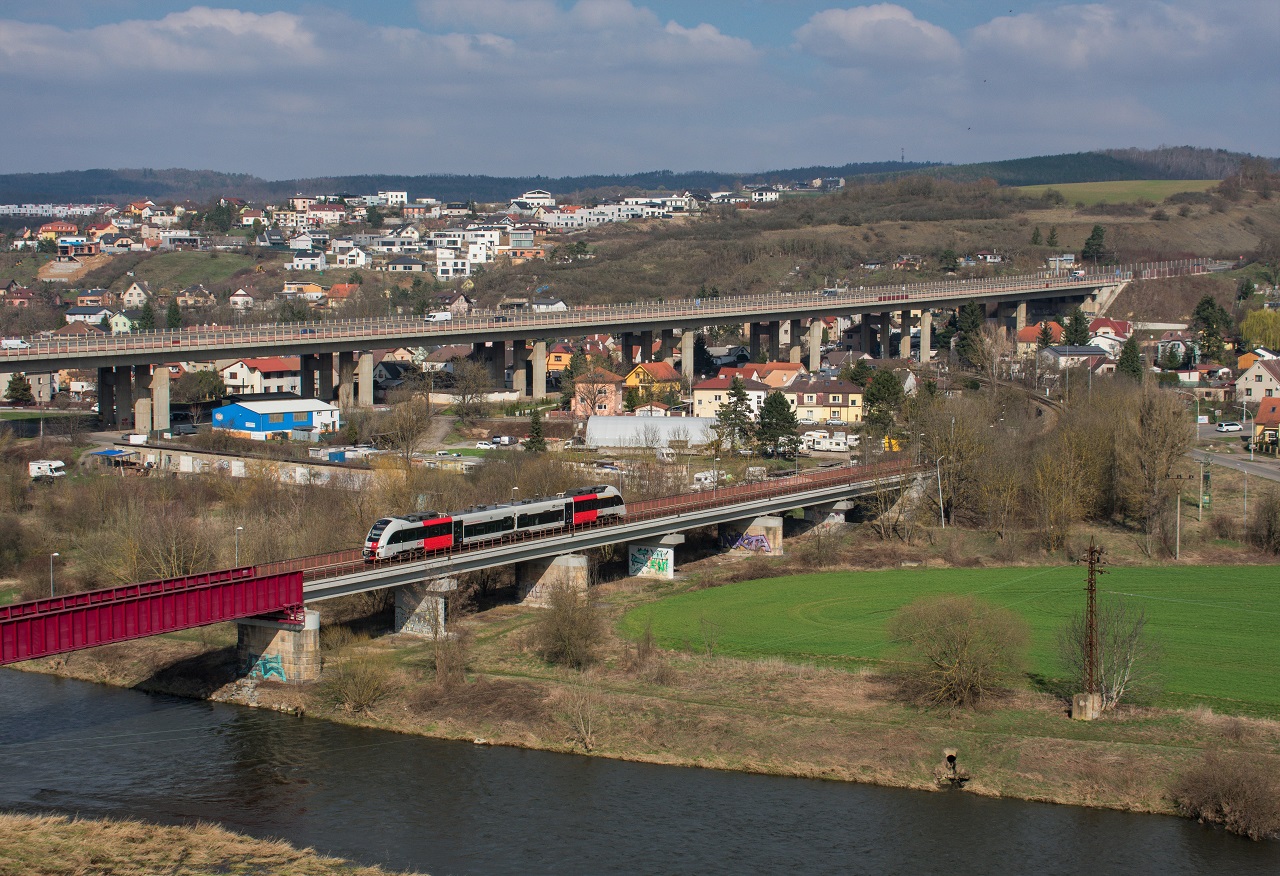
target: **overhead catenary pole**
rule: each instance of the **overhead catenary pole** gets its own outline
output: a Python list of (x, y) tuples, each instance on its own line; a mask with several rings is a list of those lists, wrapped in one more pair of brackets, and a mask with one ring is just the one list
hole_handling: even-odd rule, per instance
[(1099, 695), (1097, 672), (1098, 661), (1097, 656), (1098, 639), (1097, 630), (1096, 597), (1097, 575), (1106, 573), (1100, 567), (1103, 561), (1104, 548), (1096, 543), (1091, 536), (1087, 559), (1088, 570), (1086, 591), (1087, 595), (1086, 618), (1086, 694)]

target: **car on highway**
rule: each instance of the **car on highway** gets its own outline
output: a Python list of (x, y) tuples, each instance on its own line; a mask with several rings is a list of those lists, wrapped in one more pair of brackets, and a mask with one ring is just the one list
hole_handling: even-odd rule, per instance
[(1243, 431), (1243, 427), (1239, 422), (1229, 421), (1225, 421), (1217, 423), (1216, 431), (1225, 433), (1230, 432), (1239, 432)]

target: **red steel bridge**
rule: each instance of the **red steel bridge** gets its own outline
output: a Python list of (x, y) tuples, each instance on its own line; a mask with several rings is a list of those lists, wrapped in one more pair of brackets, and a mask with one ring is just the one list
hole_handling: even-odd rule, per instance
[(417, 558), (365, 562), (357, 549), (31, 601), (0, 607), (0, 665), (227, 621), (258, 617), (301, 626), (303, 606), (308, 602), (569, 553), (615, 543), (639, 540), (789, 509), (821, 505), (898, 486), (919, 470), (900, 460), (876, 465), (820, 469), (757, 483), (721, 487), (710, 491), (628, 503), (626, 516), (566, 530), (501, 537)]

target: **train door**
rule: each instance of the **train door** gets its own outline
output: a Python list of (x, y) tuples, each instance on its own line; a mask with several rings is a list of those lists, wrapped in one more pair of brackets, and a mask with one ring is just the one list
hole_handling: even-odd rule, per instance
[(463, 522), (460, 518), (453, 521), (453, 534), (452, 543), (454, 547), (462, 546), (463, 532)]

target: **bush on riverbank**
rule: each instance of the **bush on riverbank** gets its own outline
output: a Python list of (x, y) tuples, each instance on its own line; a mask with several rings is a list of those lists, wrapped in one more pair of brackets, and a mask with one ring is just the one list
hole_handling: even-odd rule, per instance
[(1258, 840), (1280, 837), (1280, 782), (1274, 761), (1248, 753), (1207, 751), (1200, 763), (1187, 770), (1172, 787), (1171, 795), (1179, 812), (1184, 815), (1205, 822), (1221, 825), (1230, 832)]

